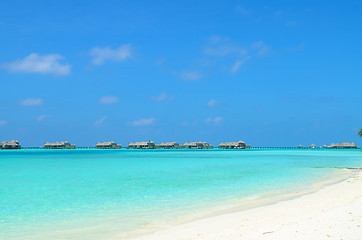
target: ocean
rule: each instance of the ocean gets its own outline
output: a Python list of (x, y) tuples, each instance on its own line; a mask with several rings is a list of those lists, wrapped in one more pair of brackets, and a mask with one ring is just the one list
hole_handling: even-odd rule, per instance
[(111, 150), (83, 149), (69, 150), (57, 150), (30, 149), (26, 150), (0, 150), (0, 239), (110, 239), (116, 236), (123, 238), (156, 230), (191, 220), (238, 209), (244, 209), (298, 196), (317, 190), (326, 185), (346, 178), (354, 172), (344, 168), (362, 167), (362, 152), (358, 150), (293, 149), (207, 150), (131, 150), (127, 149)]

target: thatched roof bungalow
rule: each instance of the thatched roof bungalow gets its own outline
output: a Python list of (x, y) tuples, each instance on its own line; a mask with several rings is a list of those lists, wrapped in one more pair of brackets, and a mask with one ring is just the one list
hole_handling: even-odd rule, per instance
[(12, 140), (10, 141), (6, 141), (0, 142), (0, 149), (21, 149), (21, 147), (19, 143), (20, 142), (16, 140)]
[(324, 144), (324, 145), (320, 147), (324, 148), (328, 148), (328, 145)]
[(338, 144), (333, 143), (328, 147), (331, 148), (340, 148), (340, 144), (336, 143)]
[(318, 147), (314, 144), (312, 144), (308, 147), (311, 148), (315, 148)]
[(354, 148), (352, 149), (357, 148), (357, 145), (356, 144), (352, 142), (353, 143), (341, 143), (340, 146), (342, 148)]
[(220, 143), (218, 147), (220, 148), (227, 149), (249, 149), (250, 147), (250, 145), (246, 145), (245, 142), (240, 140), (241, 141), (236, 142), (232, 142)]
[(157, 145), (156, 144), (156, 148), (163, 149), (172, 149), (179, 148), (179, 144), (175, 142), (168, 142), (164, 143), (161, 143)]
[(338, 144), (337, 142), (337, 144), (333, 143), (329, 146), (329, 148), (333, 148), (352, 149), (357, 148), (357, 145), (356, 144), (352, 142), (352, 143), (345, 142), (345, 143)]
[(102, 143), (98, 142), (95, 146), (96, 148), (103, 149), (120, 149), (121, 147), (121, 145), (116, 143), (112, 141), (108, 142), (104, 142)]
[(69, 142), (65, 141), (58, 143), (60, 142), (50, 143), (48, 142), (44, 144), (44, 148), (49, 149), (75, 149), (75, 144), (70, 144)]
[(128, 144), (128, 148), (135, 149), (155, 149), (156, 146), (155, 145), (153, 141), (150, 141), (146, 142), (140, 142), (130, 143)]
[(180, 148), (191, 149), (212, 149), (213, 147), (213, 145), (211, 145), (205, 142), (201, 142), (202, 141), (198, 142), (191, 142), (189, 143), (185, 142), (184, 144), (180, 145)]
[(304, 147), (300, 144), (299, 146), (298, 144), (298, 148), (302, 148)]

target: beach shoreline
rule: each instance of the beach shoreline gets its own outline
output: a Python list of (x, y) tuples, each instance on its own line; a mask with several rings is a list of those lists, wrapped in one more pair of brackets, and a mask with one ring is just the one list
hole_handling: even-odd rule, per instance
[[(311, 195), (321, 190), (347, 181), (360, 173), (360, 155), (353, 152), (325, 152), (316, 154), (286, 151), (243, 152), (235, 151), (222, 153), (198, 152), (185, 152), (151, 153), (147, 155), (140, 153), (105, 154), (101, 152), (93, 152), (52, 154), (39, 151), (29, 155), (21, 154), (5, 154), (6, 158), (4, 162), (8, 169), (8, 175), (4, 175), (3, 188), (10, 193), (8, 198), (2, 198), (4, 205), (1, 222), (3, 231), (0, 235), (0, 239), (132, 239), (158, 239), (160, 234), (160, 239), (196, 239), (192, 236), (184, 235), (184, 231), (177, 233), (182, 226), (190, 226), (195, 231), (208, 232), (197, 223), (215, 219), (216, 223), (210, 223), (205, 226), (224, 225), (223, 217), (238, 214), (244, 214), (257, 209), (278, 205), (282, 202), (292, 202), (302, 197)], [(32, 202), (26, 201), (22, 194), (22, 188), (29, 189), (38, 190), (40, 180), (44, 189), (32, 192), (31, 199), (43, 204), (45, 199), (52, 199), (49, 204), (34, 208)], [(227, 235), (217, 238), (218, 233), (209, 233), (205, 239), (229, 239)], [(228, 225), (217, 231), (235, 231)], [(10, 185), (17, 182), (22, 183), (21, 188), (15, 188)], [(162, 237), (165, 232), (176, 230), (171, 236)], [(15, 168), (20, 164), (28, 164), (26, 168)], [(58, 191), (54, 186), (62, 187), (68, 191)], [(104, 181), (91, 181), (96, 176)], [(140, 169), (146, 177), (139, 178)], [(16, 202), (10, 200), (16, 192)], [(70, 190), (78, 195), (67, 194)], [(43, 181), (45, 175), (49, 181)], [(43, 169), (48, 169), (46, 175)], [(265, 222), (266, 227), (271, 223)], [(84, 184), (79, 188), (79, 183)]]
[(126, 238), (123, 236), (115, 236), (108, 239), (156, 240), (183, 239), (181, 240), (196, 239), (268, 239), (336, 239), (359, 240), (362, 235), (362, 169), (350, 169), (352, 176), (346, 179), (325, 185), (320, 190), (287, 199), (274, 203), (245, 210), (236, 210), (232, 212), (213, 215), (195, 220), (190, 222), (183, 223), (161, 230), (139, 236), (133, 236)]

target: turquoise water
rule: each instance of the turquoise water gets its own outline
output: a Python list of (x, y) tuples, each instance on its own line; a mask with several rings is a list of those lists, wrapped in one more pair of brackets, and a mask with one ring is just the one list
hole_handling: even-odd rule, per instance
[(362, 167), (362, 152), (357, 150), (196, 150), (28, 150), (0, 151), (0, 239), (105, 239), (116, 235), (125, 236), (131, 232), (147, 229), (154, 229), (191, 218), (196, 213), (207, 213), (221, 205), (234, 204), (242, 205), (264, 197), (305, 189), (333, 177), (340, 178), (345, 177), (345, 171), (338, 168)]

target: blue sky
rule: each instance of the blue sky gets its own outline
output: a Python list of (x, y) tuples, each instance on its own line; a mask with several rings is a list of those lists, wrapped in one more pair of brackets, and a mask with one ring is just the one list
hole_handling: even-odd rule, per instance
[(80, 146), (92, 146), (99, 141), (115, 141), (124, 145), (132, 141), (152, 140), (158, 142), (175, 140), (180, 143), (199, 140), (214, 144), (242, 139), (253, 146), (290, 146), (352, 141), (361, 146), (362, 142), (355, 133), (362, 127), (362, 46), (362, 3), (358, 1), (153, 1), (46, 1), (0, 1), (0, 140), (19, 139), (23, 146), (39, 146), (48, 141), (67, 140)]

